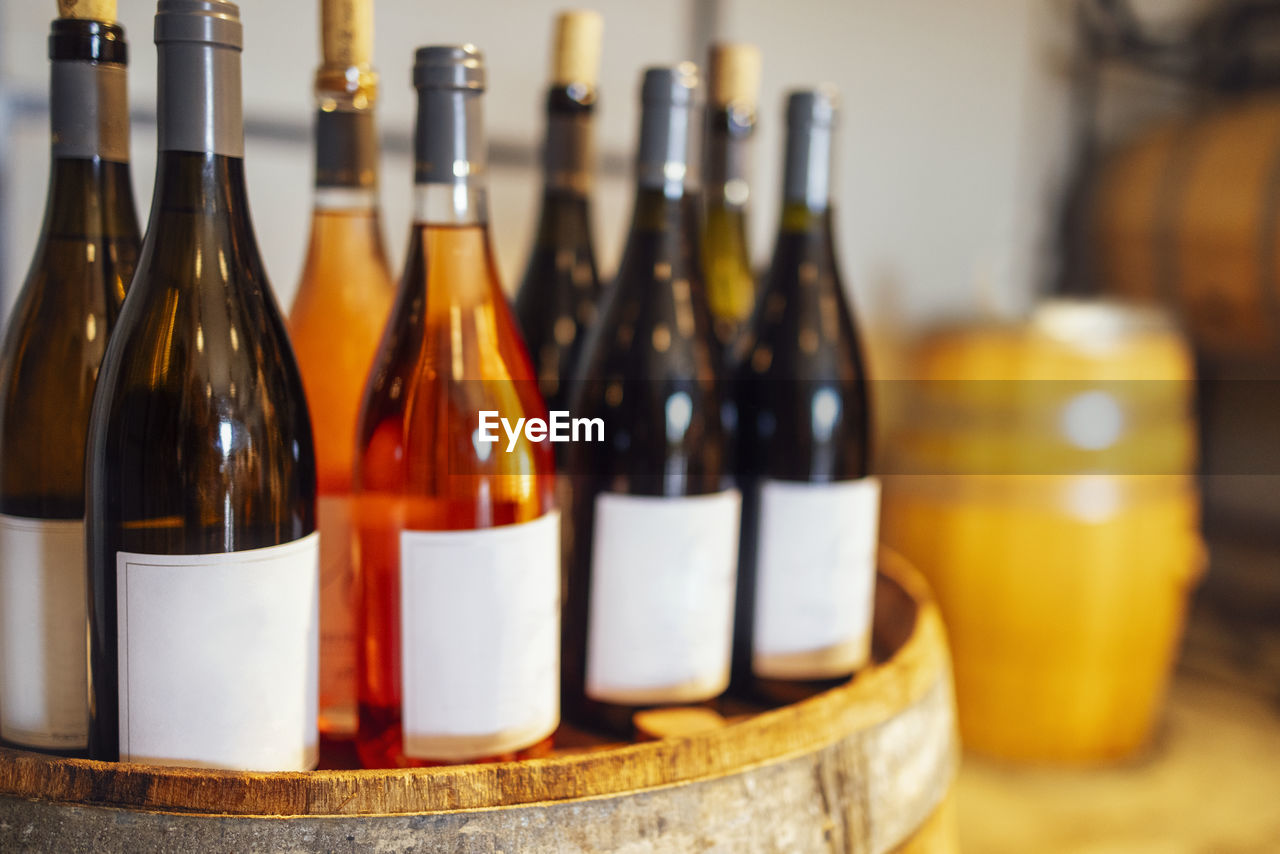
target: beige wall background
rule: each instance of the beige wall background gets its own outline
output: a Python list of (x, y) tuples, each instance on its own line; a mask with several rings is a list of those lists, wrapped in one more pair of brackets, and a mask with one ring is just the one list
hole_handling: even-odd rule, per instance
[[(754, 255), (763, 264), (772, 248), (780, 178), (782, 97), (790, 87), (833, 81), (844, 94), (837, 219), (846, 278), (864, 323), (880, 333), (956, 317), (1014, 310), (1031, 298), (1044, 276), (1055, 199), (1063, 180), (1068, 150), (1067, 81), (1071, 29), (1068, 3), (1033, 0), (789, 0), (604, 0), (590, 4), (606, 18), (598, 137), (607, 169), (599, 180), (594, 219), (603, 268), (613, 270), (628, 225), (631, 197), (628, 168), (638, 120), (637, 89), (642, 66), (704, 57), (707, 42), (718, 37), (758, 42), (764, 55), (763, 91), (752, 177)], [(389, 246), (397, 261), (403, 252), (410, 206), (412, 174), (408, 148), (414, 105), (409, 76), (413, 49), (420, 44), (471, 41), (483, 48), (491, 70), (486, 115), (496, 156), (492, 174), (493, 225), (499, 259), (508, 291), (518, 279), (532, 234), (540, 179), (537, 163), (552, 17), (565, 4), (543, 0), (476, 0), (459, 3), (376, 0), (376, 62), (382, 74), (381, 127), (385, 140), (382, 193)], [(318, 3), (313, 0), (243, 0), (246, 162), (253, 217), (277, 297), (287, 307), (295, 290), (306, 241), (311, 193), (311, 77), (318, 58)], [(22, 280), (40, 224), (48, 163), (46, 35), (55, 0), (0, 0), (0, 308), (6, 312)], [(120, 18), (130, 35), (133, 173), (141, 217), (148, 213), (155, 158), (153, 0), (120, 0)]]

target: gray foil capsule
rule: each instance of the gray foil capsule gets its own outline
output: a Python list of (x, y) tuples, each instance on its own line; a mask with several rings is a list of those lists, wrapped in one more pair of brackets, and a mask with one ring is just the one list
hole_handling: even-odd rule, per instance
[(813, 89), (796, 91), (788, 94), (786, 115), (787, 131), (783, 194), (784, 202), (802, 202), (812, 210), (824, 210), (829, 206), (833, 164), (833, 138), (838, 115), (837, 96), (833, 87), (824, 86)]

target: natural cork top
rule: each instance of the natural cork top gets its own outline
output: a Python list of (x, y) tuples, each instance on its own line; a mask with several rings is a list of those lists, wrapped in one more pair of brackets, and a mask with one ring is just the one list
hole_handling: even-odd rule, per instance
[(371, 61), (373, 38), (373, 0), (321, 0), (321, 36), (323, 61), (325, 65), (346, 68), (368, 66)]
[(761, 71), (761, 55), (757, 46), (747, 43), (719, 43), (711, 47), (709, 72), (711, 104), (717, 107), (737, 106), (754, 112), (758, 101)]
[(117, 0), (58, 0), (59, 16), (63, 18), (75, 18), (90, 19), (112, 24), (116, 23), (117, 9)]
[(582, 84), (593, 88), (597, 83), (602, 40), (603, 20), (598, 12), (587, 10), (563, 11), (556, 19), (552, 65), (552, 83), (558, 85)]

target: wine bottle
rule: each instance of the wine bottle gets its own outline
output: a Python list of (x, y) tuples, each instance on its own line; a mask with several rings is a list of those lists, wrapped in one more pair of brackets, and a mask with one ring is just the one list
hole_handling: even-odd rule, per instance
[(752, 44), (716, 44), (710, 49), (710, 94), (705, 145), (705, 184), (703, 257), (708, 296), (717, 337), (727, 353), (731, 352), (755, 305), (756, 290), (747, 234), (747, 207), (749, 199), (749, 143), (755, 127), (760, 74), (760, 52)]
[(50, 179), (43, 228), (0, 352), (0, 738), (12, 745), (65, 754), (83, 755), (88, 745), (87, 667), (84, 638), (86, 616), (84, 568), (84, 446), (92, 396), (106, 343), (137, 261), (139, 232), (130, 182), (125, 33), (114, 21), (114, 3), (98, 3), (97, 19), (63, 17), (53, 21), (48, 43), (51, 72), (50, 112), (52, 136)]
[(699, 201), (696, 190), (697, 68), (688, 62), (672, 68), (650, 68), (644, 75), (634, 216), (613, 291), (583, 364), (573, 407), (574, 416), (604, 420), (604, 442), (569, 444), (568, 469), (572, 477), (572, 517), (565, 622), (565, 714), (581, 724), (628, 736), (638, 708), (704, 702), (721, 694), (728, 683), (740, 497), (726, 486), (729, 441), (721, 420), (721, 355), (713, 333), (699, 251)]
[(787, 98), (787, 131), (781, 224), (761, 299), (747, 331), (737, 382), (739, 471), (744, 495), (734, 669), (751, 692), (768, 699), (787, 701), (849, 675), (868, 661), (878, 519), (878, 483), (869, 473), (870, 440), (868, 383), (855, 327), (835, 257), (830, 184), (837, 109), (833, 90), (823, 88), (794, 92)]
[(311, 431), (300, 376), (262, 264), (249, 216), (244, 180), (240, 79), (241, 24), (237, 5), (223, 0), (159, 0), (155, 31), (159, 66), (157, 174), (150, 221), (135, 276), (106, 352), (94, 400), (87, 449), (87, 547), (90, 595), (91, 755), (100, 759), (255, 770), (304, 770), (316, 764), (318, 537), (315, 533), (315, 466)]
[(533, 361), (540, 390), (552, 410), (567, 410), (568, 389), (586, 334), (595, 319), (601, 291), (591, 234), (590, 217), (594, 138), (593, 127), (602, 25), (600, 14), (587, 11), (563, 12), (557, 19), (551, 86), (546, 96), (547, 126), (544, 153), (544, 191), (535, 241), (515, 303), (515, 312)]
[(378, 145), (373, 112), (377, 100), (378, 76), (370, 67), (373, 17), (373, 0), (324, 0), (321, 21), (323, 62), (316, 74), (315, 193), (309, 246), (301, 280), (289, 318), (291, 337), (306, 390), (315, 437), (318, 488), (317, 519), (321, 540), (319, 724), (322, 738), (351, 738), (356, 731), (356, 588), (353, 571), (350, 499), (359, 408), (370, 366), (395, 293), (383, 241), (378, 202)]
[(486, 72), (480, 51), (469, 45), (423, 47), (416, 54), (413, 78), (419, 97), (415, 143), (415, 219), (396, 302), (373, 366), (361, 414), (357, 483), (358, 576), (362, 584), (358, 753), (366, 767), (390, 767), (517, 757), (544, 751), (558, 722), (559, 592), (559, 516), (553, 505), (554, 460), (548, 443), (528, 440), (485, 442), (479, 422), (484, 412), (510, 420), (547, 417), (530, 361), (502, 293), (489, 237), (482, 103)]

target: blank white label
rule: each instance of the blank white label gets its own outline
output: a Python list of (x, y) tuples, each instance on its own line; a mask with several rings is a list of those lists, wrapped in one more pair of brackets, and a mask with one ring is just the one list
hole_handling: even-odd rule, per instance
[(728, 686), (741, 500), (736, 489), (714, 494), (675, 498), (602, 493), (596, 497), (588, 626), (585, 694), (596, 700), (626, 705), (697, 702), (717, 696)]
[(122, 761), (260, 771), (295, 771), (313, 769), (318, 759), (318, 533), (268, 548), (204, 555), (153, 555), (118, 552), (117, 569), (120, 755)]
[(879, 482), (873, 478), (822, 484), (768, 481), (761, 486), (752, 657), (753, 672), (761, 678), (798, 680), (834, 678), (846, 675), (865, 664), (869, 655), (872, 602), (878, 534)]
[(82, 520), (46, 520), (0, 515), (0, 736), (12, 743), (44, 749), (75, 750), (87, 748), (88, 728), (86, 637), (87, 629), (84, 527)]
[(402, 531), (400, 537), (403, 750), (407, 756), (429, 759), (464, 760), (503, 754), (533, 745), (550, 735), (559, 723), (559, 664), (560, 616), (559, 513), (553, 511), (534, 521), (479, 530), (455, 531)]

